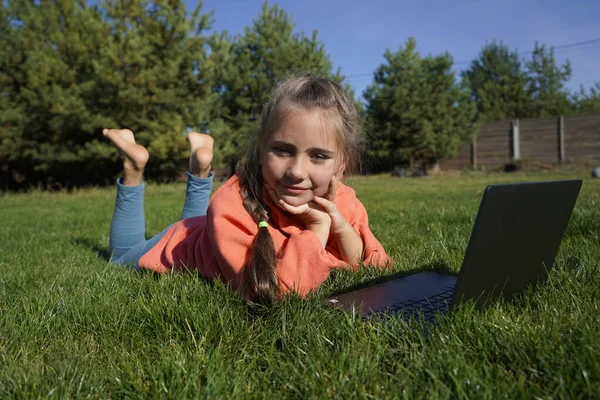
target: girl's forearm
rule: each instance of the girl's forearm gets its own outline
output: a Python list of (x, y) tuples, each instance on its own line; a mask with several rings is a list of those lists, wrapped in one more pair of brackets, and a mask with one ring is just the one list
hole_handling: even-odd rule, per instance
[(364, 246), (363, 241), (359, 234), (354, 230), (350, 224), (347, 222), (341, 227), (333, 232), (335, 238), (338, 244), (342, 260), (352, 265), (356, 265), (362, 258), (363, 250)]
[(320, 223), (316, 224), (312, 224), (308, 226), (307, 225), (307, 229), (314, 233), (319, 239), (321, 242), (323, 248), (325, 248), (328, 240), (330, 229), (330, 224), (324, 223)]

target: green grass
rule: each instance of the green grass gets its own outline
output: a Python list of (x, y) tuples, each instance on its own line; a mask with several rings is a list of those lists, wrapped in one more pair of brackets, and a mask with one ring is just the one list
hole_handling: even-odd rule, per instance
[[(568, 170), (510, 174), (468, 174), (400, 180), (385, 176), (355, 177), (350, 182), (369, 211), (372, 229), (396, 262), (393, 269), (384, 273), (368, 269), (355, 274), (343, 272), (332, 275), (319, 291), (307, 301), (292, 297), (271, 308), (248, 307), (236, 294), (220, 283), (209, 283), (191, 274), (152, 275), (136, 273), (107, 263), (108, 233), (114, 198), (114, 188), (81, 190), (71, 194), (35, 192), (27, 194), (6, 194), (0, 197), (0, 398), (76, 398), (191, 398), (443, 398), (600, 397), (600, 270), (600, 180), (588, 179), (589, 171)], [(416, 325), (393, 319), (384, 323), (365, 322), (341, 311), (325, 309), (320, 302), (330, 293), (366, 284), (398, 271), (445, 268), (458, 272), (484, 187), (492, 183), (573, 178), (584, 176), (584, 185), (548, 282), (510, 303), (497, 303), (480, 313), (465, 307), (434, 326), (426, 338)], [(183, 199), (183, 184), (149, 186), (145, 194), (148, 234), (155, 234), (178, 217)]]

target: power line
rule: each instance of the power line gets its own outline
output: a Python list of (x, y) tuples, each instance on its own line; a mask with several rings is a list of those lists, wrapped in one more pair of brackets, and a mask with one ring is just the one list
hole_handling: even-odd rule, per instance
[[(588, 45), (593, 44), (600, 43), (600, 37), (599, 39), (595, 39), (586, 41), (579, 42), (558, 46), (553, 47), (554, 51), (561, 50), (571, 48)], [(533, 53), (533, 50), (531, 51), (519, 53), (521, 55), (525, 55)]]
[[(551, 47), (554, 51), (558, 51), (578, 47), (583, 47), (589, 45), (596, 44), (600, 43), (600, 38), (590, 40), (571, 43), (563, 45)], [(372, 71), (371, 73), (364, 73), (354, 74), (346, 76), (347, 80), (348, 79), (370, 77), (374, 76)], [(472, 60), (467, 61), (462, 61), (453, 63), (453, 66), (471, 64)], [(534, 50), (519, 52), (518, 55), (522, 56), (532, 54)]]

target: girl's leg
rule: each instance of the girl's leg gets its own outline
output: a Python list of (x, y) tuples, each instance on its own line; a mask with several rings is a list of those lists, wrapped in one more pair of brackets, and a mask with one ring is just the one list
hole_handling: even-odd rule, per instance
[(132, 247), (119, 257), (111, 260), (113, 264), (122, 265), (129, 265), (137, 267), (138, 260), (157, 243), (171, 227), (171, 225), (158, 234), (147, 240), (143, 240)]
[(188, 178), (187, 183), (185, 200), (182, 212), (181, 219), (205, 215), (207, 208), (210, 194), (212, 189), (213, 177), (212, 173), (210, 172), (213, 155), (213, 138), (209, 135), (190, 132), (187, 136), (186, 140), (190, 143), (190, 152)]
[[(139, 259), (157, 243), (170, 228), (171, 225), (150, 239), (145, 240), (145, 225), (143, 209), (143, 192), (144, 186), (142, 177), (139, 185), (131, 187), (118, 183), (117, 202), (111, 228), (111, 251), (113, 255), (112, 262), (116, 264), (127, 264), (136, 265)], [(209, 196), (212, 189), (213, 176), (210, 172), (212, 157), (213, 140), (211, 136), (190, 132), (187, 138), (190, 144), (190, 157), (186, 197), (182, 214), (182, 219), (206, 214)], [(130, 179), (131, 183), (136, 183)]]
[(145, 184), (134, 186), (125, 186), (120, 179), (117, 182), (117, 192), (114, 211), (111, 223), (109, 249), (111, 256), (111, 261), (115, 262), (136, 245), (145, 241), (144, 195)]
[(181, 216), (181, 219), (184, 219), (193, 217), (206, 215), (210, 194), (212, 190), (213, 180), (213, 175), (211, 172), (207, 178), (199, 178), (188, 172), (185, 200)]
[(130, 130), (104, 129), (103, 133), (117, 148), (123, 162), (123, 177), (117, 181), (117, 192), (115, 208), (111, 224), (110, 239), (110, 246), (111, 260), (115, 262), (122, 259), (124, 255), (134, 247), (145, 241), (145, 225), (143, 203), (144, 189), (143, 172), (149, 157), (148, 151), (142, 146), (135, 143), (134, 135)]

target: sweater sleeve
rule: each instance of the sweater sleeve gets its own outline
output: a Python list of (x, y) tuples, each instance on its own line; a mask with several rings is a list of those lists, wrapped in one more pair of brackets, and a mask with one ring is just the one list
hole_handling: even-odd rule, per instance
[(295, 292), (302, 296), (306, 295), (311, 291), (315, 289), (327, 279), (332, 268), (343, 268), (348, 266), (347, 264), (322, 247), (322, 243), (314, 233), (308, 230), (304, 230), (297, 233), (292, 233), (284, 242), (279, 252), (278, 263), (278, 274), (282, 288), (285, 291)]

